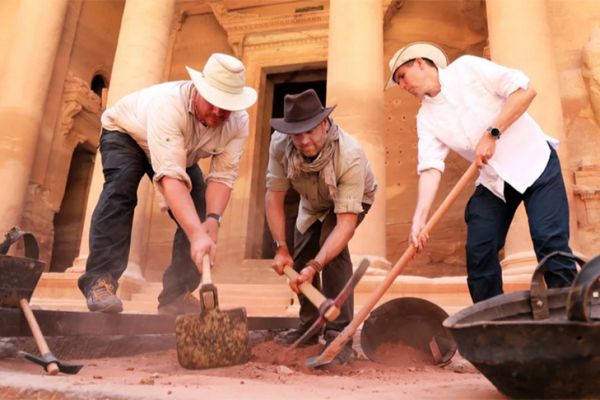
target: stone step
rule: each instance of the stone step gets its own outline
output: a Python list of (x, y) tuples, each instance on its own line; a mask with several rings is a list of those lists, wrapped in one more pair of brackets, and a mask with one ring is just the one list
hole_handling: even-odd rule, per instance
[[(59, 309), (63, 311), (87, 311), (85, 300), (65, 299), (53, 299), (37, 298), (32, 300), (30, 304), (33, 309), (55, 310)], [(283, 305), (252, 305), (245, 307), (248, 316), (294, 316), (288, 311), (288, 307)], [(128, 313), (134, 313), (153, 314), (157, 313), (157, 301), (123, 301), (123, 312)], [(226, 302), (222, 302), (219, 306), (220, 309), (225, 311), (231, 309), (240, 307), (240, 305)]]

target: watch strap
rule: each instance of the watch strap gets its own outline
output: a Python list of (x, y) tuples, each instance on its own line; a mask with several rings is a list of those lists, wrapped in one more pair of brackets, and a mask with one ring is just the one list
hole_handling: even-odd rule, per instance
[(218, 214), (214, 213), (208, 213), (206, 216), (206, 218), (212, 218), (216, 220), (218, 224), (218, 226), (220, 226), (222, 221), (222, 216)]

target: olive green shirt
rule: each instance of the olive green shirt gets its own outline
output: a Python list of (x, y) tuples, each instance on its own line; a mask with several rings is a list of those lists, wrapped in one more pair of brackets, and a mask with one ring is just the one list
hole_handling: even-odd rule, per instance
[(337, 213), (351, 213), (358, 214), (363, 211), (362, 203), (373, 204), (374, 196), (377, 186), (374, 176), (363, 149), (359, 142), (339, 128), (339, 137), (333, 159), (337, 188), (337, 197), (335, 201), (331, 198), (327, 185), (317, 172), (313, 173), (301, 173), (296, 179), (288, 180), (287, 173), (288, 161), (286, 155), (286, 149), (291, 140), (291, 136), (276, 131), (272, 134), (266, 180), (266, 188), (271, 191), (287, 191), (291, 185), (300, 195), (299, 211), (296, 223), (297, 228), (302, 234), (317, 220), (323, 220), (330, 211)]

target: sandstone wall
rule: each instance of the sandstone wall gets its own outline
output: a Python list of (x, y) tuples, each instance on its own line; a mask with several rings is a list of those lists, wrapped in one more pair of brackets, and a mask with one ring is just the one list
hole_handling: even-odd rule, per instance
[(559, 76), (569, 153), (568, 167), (574, 173), (575, 187), (574, 205), (577, 217), (579, 250), (590, 257), (600, 254), (600, 185), (600, 25), (600, 4), (593, 0), (554, 0), (547, 3)]
[[(78, 144), (82, 144), (89, 153), (95, 153), (99, 135), (100, 98), (89, 89), (93, 75), (101, 74), (109, 81), (124, 1), (105, 2), (73, 0), (69, 4), (58, 52), (46, 101), (37, 150), (30, 180), (29, 191), (21, 224), (23, 228), (34, 232), (41, 243), (41, 259), (47, 262), (51, 260), (54, 237), (54, 217), (60, 210), (66, 187), (69, 170), (74, 149)], [(73, 234), (79, 236), (81, 227), (74, 227)], [(78, 242), (75, 236), (71, 241)], [(78, 191), (82, 188), (71, 188)]]
[[(418, 176), (416, 172), (417, 158), (416, 113), (419, 106), (417, 99), (395, 87), (385, 92), (385, 131), (387, 170), (386, 194), (387, 198), (387, 248), (388, 258), (393, 264), (406, 248), (409, 230), (416, 201)], [(485, 9), (479, 1), (443, 1), (405, 1), (386, 26), (384, 41), (385, 77), (390, 77), (387, 62), (397, 49), (412, 41), (425, 40), (439, 43), (448, 54), (450, 61), (463, 54), (482, 55), (487, 37), (485, 18)], [(404, 271), (408, 274), (433, 276), (465, 274), (464, 247), (466, 228), (463, 218), (463, 210), (470, 193), (470, 188), (462, 195), (433, 232), (428, 247)], [(447, 160), (446, 168), (434, 207), (438, 205), (469, 165), (465, 161), (451, 152)]]

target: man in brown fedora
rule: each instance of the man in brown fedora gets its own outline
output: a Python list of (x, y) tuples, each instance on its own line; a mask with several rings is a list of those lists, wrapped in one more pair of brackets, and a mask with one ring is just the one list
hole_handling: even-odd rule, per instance
[[(127, 95), (105, 111), (102, 117), (102, 133), (100, 141), (105, 184), (92, 217), (90, 232), (90, 253), (87, 260), (86, 271), (79, 279), (79, 287), (86, 297), (89, 310), (113, 313), (122, 311), (122, 302), (116, 295), (118, 280), (127, 267), (134, 209), (137, 202), (137, 188), (144, 174), (150, 178), (169, 209), (169, 215), (178, 223), (174, 238), (171, 264), (163, 274), (163, 289), (159, 297), (159, 312), (174, 314), (199, 311), (199, 301), (190, 294), (200, 283), (199, 267), (205, 254), (214, 255), (221, 216), (229, 200), (232, 187), (237, 176), (239, 162), (248, 133), (248, 115), (245, 109), (253, 105), (257, 98), (255, 90), (245, 86), (245, 70), (243, 64), (232, 56), (217, 53), (210, 56), (202, 72), (186, 67), (191, 80), (158, 84)], [(197, 163), (202, 158), (212, 158), (209, 172), (204, 176)]]
[[(267, 189), (266, 198), (267, 221), (274, 240), (275, 253), (273, 267), (281, 275), (285, 266), (292, 266), (299, 274), (299, 279), (290, 281), (291, 289), (299, 293), (298, 285), (304, 282), (311, 282), (329, 298), (336, 297), (352, 274), (352, 265), (348, 248), (348, 243), (373, 202), (376, 189), (375, 179), (360, 143), (340, 128), (329, 115), (336, 106), (324, 108), (314, 90), (310, 89), (298, 94), (284, 96), (284, 118), (271, 119), (271, 125), (275, 130), (271, 138), (266, 184)], [(276, 336), (276, 341), (288, 345), (296, 341), (310, 326), (318, 316), (318, 310), (300, 293), (300, 327)], [(294, 250), (287, 249), (285, 233), (284, 197), (291, 186), (301, 195), (294, 237)], [(353, 296), (351, 295), (341, 309), (341, 316), (337, 319), (326, 323), (324, 335), (326, 343), (331, 342), (353, 318)], [(337, 362), (344, 363), (353, 353), (350, 344), (338, 355)], [(319, 334), (306, 340), (305, 344), (317, 343)]]

